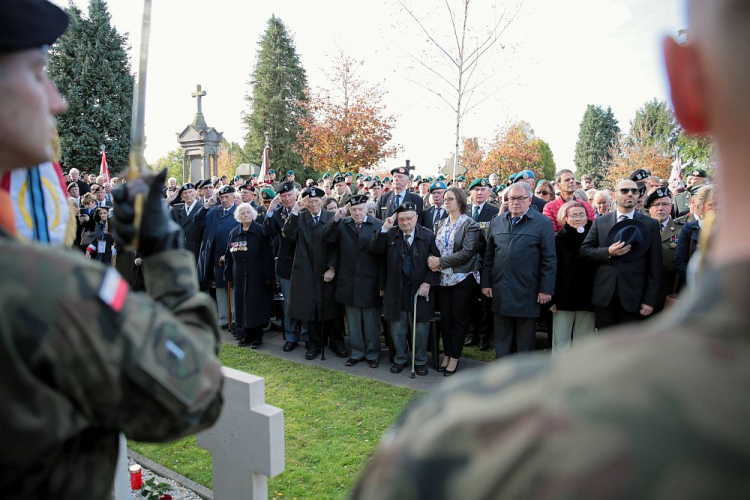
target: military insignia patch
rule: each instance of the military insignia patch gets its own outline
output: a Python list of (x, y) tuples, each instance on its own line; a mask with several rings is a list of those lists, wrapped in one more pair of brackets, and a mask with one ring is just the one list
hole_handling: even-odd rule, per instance
[(118, 313), (122, 311), (129, 291), (127, 283), (125, 281), (113, 267), (109, 267), (105, 275), (99, 293), (99, 298), (113, 310)]

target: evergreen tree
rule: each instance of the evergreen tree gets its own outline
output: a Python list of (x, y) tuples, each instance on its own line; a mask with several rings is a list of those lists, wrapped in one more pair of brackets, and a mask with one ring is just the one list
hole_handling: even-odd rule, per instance
[(535, 139), (533, 142), (540, 156), (540, 159), (536, 169), (542, 173), (542, 179), (553, 180), (557, 170), (552, 151), (548, 143), (541, 139)]
[(267, 28), (259, 44), (256, 66), (251, 76), (252, 92), (245, 97), (251, 111), (244, 116), (245, 125), (248, 131), (245, 137), (245, 156), (247, 161), (261, 165), (265, 139), (264, 133), (269, 132), (269, 139), (271, 148), (269, 158), (270, 164), (283, 178), (287, 170), (294, 170), (299, 182), (304, 183), (305, 178), (312, 175), (311, 171), (303, 168), (301, 157), (296, 151), (297, 136), (301, 129), (298, 119), (305, 114), (303, 103), (307, 101), (305, 90), (307, 82), (306, 75), (297, 55), (293, 39), (288, 33), (282, 20), (272, 15), (267, 24)]
[(605, 111), (601, 106), (588, 105), (580, 126), (579, 136), (575, 152), (576, 173), (578, 176), (586, 174), (591, 175), (594, 180), (595, 185), (600, 185), (606, 176), (606, 172), (611, 156), (610, 148), (616, 142), (620, 130), (617, 121), (612, 112), (611, 107)]
[(98, 173), (101, 160), (100, 145), (106, 148), (109, 170), (113, 175), (126, 169), (128, 165), (130, 140), (131, 114), (134, 77), (131, 72), (127, 54), (127, 36), (119, 34), (112, 24), (105, 0), (90, 0), (87, 19), (83, 17), (82, 12), (71, 2), (67, 9), (70, 19), (70, 27), (52, 49), (48, 66), (49, 74), (68, 103), (68, 110), (57, 118), (62, 151), (61, 165), (65, 171), (74, 167), (84, 171)]
[[(660, 101), (656, 98), (645, 103), (643, 107), (637, 110), (635, 118), (631, 123), (631, 132), (629, 135), (629, 140), (639, 140), (646, 146), (656, 146), (660, 147), (668, 154), (673, 148), (681, 132), (681, 128), (677, 122), (671, 109), (666, 101)], [(640, 130), (646, 133), (636, 134), (632, 133), (635, 130)]]

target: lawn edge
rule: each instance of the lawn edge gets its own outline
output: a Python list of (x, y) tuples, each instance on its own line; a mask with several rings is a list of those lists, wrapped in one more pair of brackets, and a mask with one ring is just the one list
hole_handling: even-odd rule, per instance
[(151, 460), (128, 448), (127, 452), (128, 458), (132, 459), (143, 467), (152, 471), (156, 474), (176, 482), (188, 489), (192, 491), (197, 495), (205, 500), (213, 500), (213, 491), (186, 477)]

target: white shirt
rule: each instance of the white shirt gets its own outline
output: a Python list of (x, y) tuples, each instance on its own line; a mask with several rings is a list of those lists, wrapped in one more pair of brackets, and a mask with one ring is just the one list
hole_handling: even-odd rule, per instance
[(627, 218), (632, 220), (634, 218), (635, 210), (636, 209), (634, 209), (628, 213), (623, 213), (619, 211), (619, 209), (618, 208), (617, 213), (616, 221), (620, 221), (621, 220), (621, 216), (626, 216)]
[(188, 216), (197, 203), (197, 197), (189, 207), (186, 203), (185, 205), (185, 209)]

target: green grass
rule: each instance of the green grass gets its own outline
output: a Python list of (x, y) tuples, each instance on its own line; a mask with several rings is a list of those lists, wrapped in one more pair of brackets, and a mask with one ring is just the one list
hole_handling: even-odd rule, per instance
[[(283, 360), (247, 349), (224, 345), (220, 354), (223, 365), (264, 377), (266, 382), (266, 403), (284, 409), (286, 466), (285, 472), (269, 481), (269, 498), (289, 498), (320, 499), (343, 498), (374, 451), (383, 433), (414, 397), (420, 392), (345, 373)], [(193, 437), (173, 443), (159, 445), (129, 442), (131, 449), (207, 487), (212, 488), (210, 454), (196, 445)]]
[(485, 351), (481, 351), (477, 345), (473, 346), (465, 346), (462, 352), (462, 356), (467, 358), (486, 362), (490, 362), (495, 360), (495, 353), (494, 344), (492, 344), (489, 350)]

